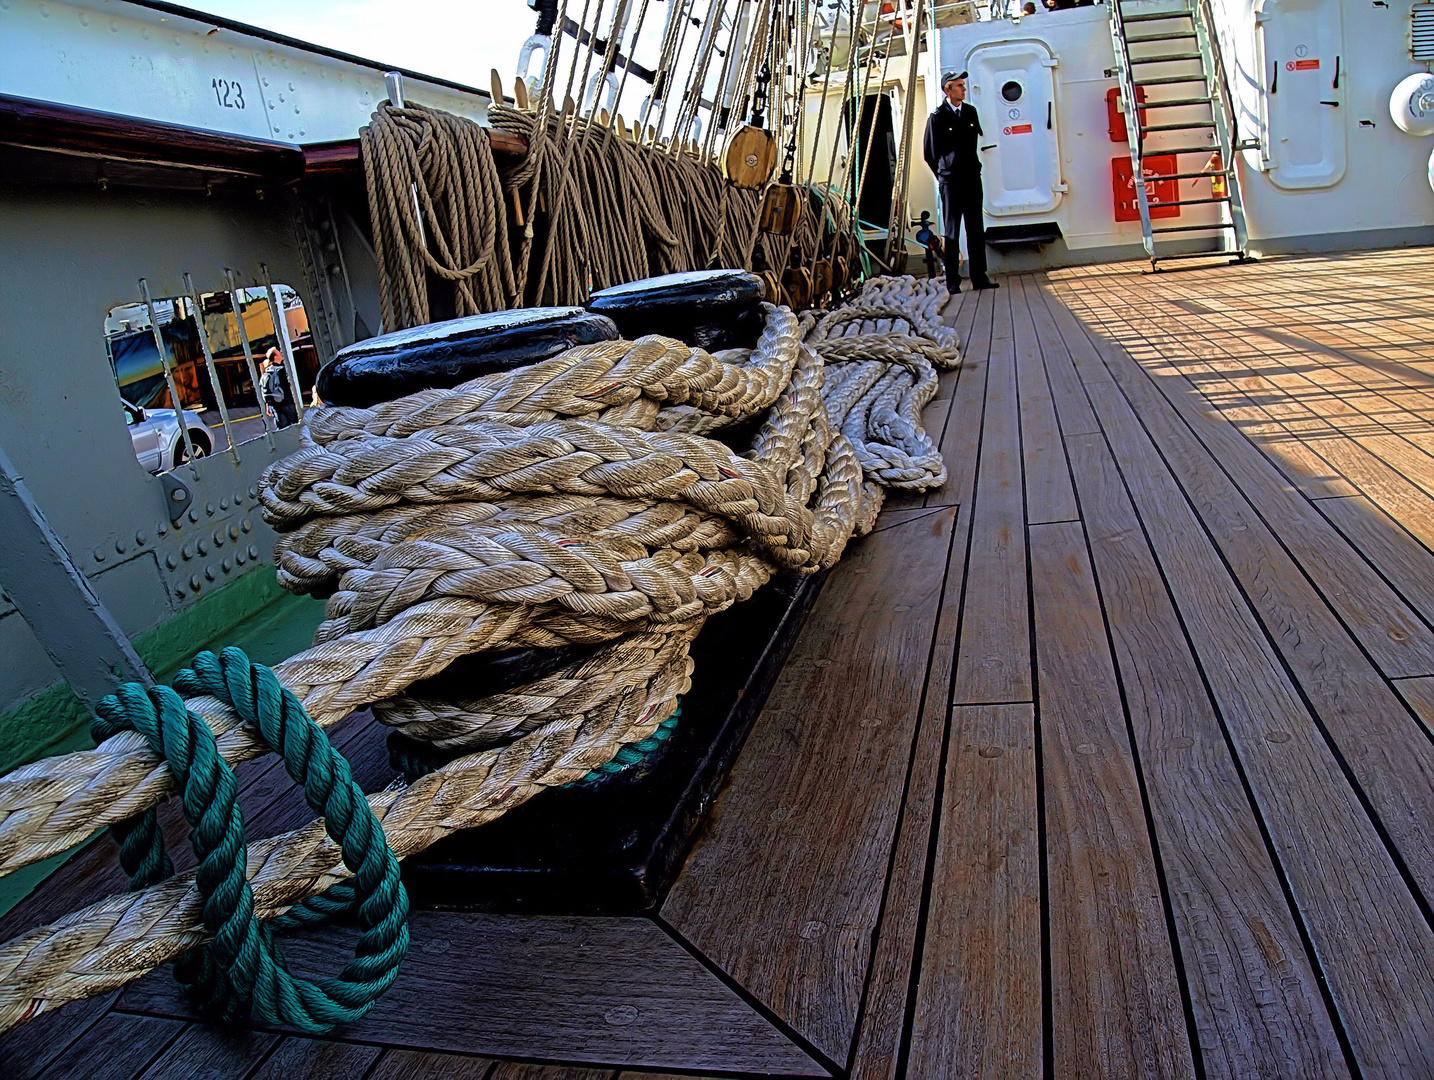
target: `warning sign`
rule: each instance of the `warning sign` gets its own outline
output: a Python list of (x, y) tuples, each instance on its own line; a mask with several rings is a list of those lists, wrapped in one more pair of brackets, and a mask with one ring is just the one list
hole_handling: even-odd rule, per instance
[(1024, 124), (1014, 125), (1003, 128), (1003, 134), (1010, 135), (1028, 133), (1032, 133), (1032, 124)]
[(1319, 59), (1301, 59), (1286, 62), (1286, 71), (1318, 70), (1321, 65)]

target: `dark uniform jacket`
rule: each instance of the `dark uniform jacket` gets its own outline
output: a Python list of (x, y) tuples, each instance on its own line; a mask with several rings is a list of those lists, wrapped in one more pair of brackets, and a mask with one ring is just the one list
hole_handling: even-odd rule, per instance
[(981, 165), (978, 150), (978, 139), (984, 134), (976, 110), (969, 103), (963, 102), (958, 111), (946, 102), (930, 115), (926, 128), (923, 147), (925, 160), (945, 188), (948, 181), (954, 181), (958, 189), (963, 181), (979, 180)]
[(978, 151), (978, 140), (983, 134), (978, 115), (974, 107), (964, 101), (958, 109), (945, 102), (929, 118), (924, 137), (923, 150), (926, 162), (936, 175), (944, 212), (944, 233), (949, 240), (956, 237), (963, 210), (972, 203), (979, 221), (981, 194), (981, 164)]

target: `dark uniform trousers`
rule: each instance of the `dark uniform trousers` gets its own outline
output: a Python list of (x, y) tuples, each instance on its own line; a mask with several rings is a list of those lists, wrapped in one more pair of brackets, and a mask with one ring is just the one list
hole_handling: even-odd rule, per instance
[(971, 280), (979, 286), (987, 283), (987, 272), (983, 217), (983, 193), (978, 143), (982, 130), (976, 109), (967, 102), (957, 108), (943, 104), (929, 117), (923, 144), (924, 159), (937, 177), (944, 218), (944, 252), (948, 289), (954, 292), (960, 289), (959, 258), (959, 236), (962, 221), (965, 225)]
[(952, 180), (944, 179), (940, 183), (944, 220), (944, 259), (948, 290), (954, 292), (959, 290), (961, 282), (959, 269), (960, 253), (958, 235), (963, 221), (966, 233), (970, 277), (975, 284), (984, 284), (987, 279), (987, 265), (984, 236), (983, 207), (983, 189), (980, 177), (978, 173), (958, 184)]

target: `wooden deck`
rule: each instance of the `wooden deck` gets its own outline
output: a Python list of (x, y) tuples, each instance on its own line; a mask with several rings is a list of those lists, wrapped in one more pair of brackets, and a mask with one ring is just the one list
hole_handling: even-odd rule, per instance
[[(1007, 278), (1001, 291), (966, 294), (949, 311), (964, 336), (964, 362), (926, 414), (951, 470), (944, 491), (896, 500), (832, 575), (680, 881), (653, 919), (537, 918), (420, 911), (405, 973), (371, 1016), (328, 1042), (263, 1031), (222, 1034), (191, 1023), (164, 972), (117, 995), (63, 1009), (0, 1042), (5, 1077), (469, 1077), (493, 1080), (652, 1080), (656, 1075), (946, 1077), (1434, 1077), (1434, 285), (1434, 250), (1297, 258), (1148, 275), (1130, 264)], [(4, 937), (116, 881), (103, 842), (0, 924)], [(259, 835), (305, 814), (254, 763), (247, 796)], [(336, 970), (346, 931), (330, 929), (293, 948), (299, 970)], [(357, 721), (344, 738), (361, 779), (382, 783), (385, 766)]]

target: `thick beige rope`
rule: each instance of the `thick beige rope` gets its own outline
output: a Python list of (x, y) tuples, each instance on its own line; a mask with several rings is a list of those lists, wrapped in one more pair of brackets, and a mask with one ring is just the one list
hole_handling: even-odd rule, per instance
[(518, 294), (509, 249), (506, 206), (486, 130), (470, 120), (415, 104), (401, 110), (386, 102), (375, 112), (360, 136), (378, 268), (383, 329), (388, 331), (431, 323), (427, 277), (430, 273), (454, 285), (453, 314), (460, 316), (512, 307)]
[[(687, 645), (707, 613), (747, 597), (781, 564), (813, 571), (834, 564), (851, 534), (873, 520), (881, 491), (864, 479), (851, 443), (832, 428), (822, 394), (824, 338), (813, 331), (811, 347), (803, 344), (748, 456), (692, 438), (592, 424), (569, 442), (598, 463), (559, 470), (560, 483), (593, 491), (556, 492), (544, 457), (524, 465), (521, 436), (551, 439), (553, 427), (578, 423), (544, 419), (525, 427), (475, 418), (491, 409), (442, 408), (434, 395), (417, 395), (443, 422), (400, 435), (355, 436), (353, 424), (281, 464), (265, 484), (274, 508), (297, 526), (280, 544), (280, 567), (300, 589), (334, 591), (318, 644), (274, 669), (322, 726), (367, 703), (402, 730), (449, 746), (483, 748), (410, 785), (370, 797), (399, 856), (421, 849), (448, 831), (487, 821), (548, 785), (571, 782), (654, 730), (688, 683)], [(0, 1030), (66, 1000), (115, 987), (197, 943), (198, 911), (187, 878), (139, 894), (112, 898), (0, 947)], [(74, 845), (92, 832), (156, 804), (173, 786), (167, 770), (131, 734), (113, 738), (96, 750), (40, 762), (0, 779), (0, 864), (10, 869)], [(477, 649), (612, 641), (571, 670), (480, 702), (447, 703), (404, 700), (402, 690)], [(323, 889), (345, 873), (320, 828), (312, 827), (250, 847), (256, 901), (264, 918)], [(488, 494), (440, 506), (401, 502), (343, 517), (312, 516), (316, 506), (402, 491), (428, 497), (438, 475)], [(349, 448), (408, 442), (420, 460), (434, 447), (495, 454), (469, 474), (427, 460), (408, 473), (396, 459), (375, 472)], [(199, 699), (190, 706), (216, 728), (225, 759), (236, 763), (262, 750), (219, 702)], [(910, 337), (913, 369), (929, 363), (930, 347)], [(472, 384), (451, 393), (476, 401)], [(653, 461), (659, 447), (679, 461)], [(366, 464), (357, 474), (342, 472), (354, 460)], [(772, 311), (768, 326), (790, 316)]]

